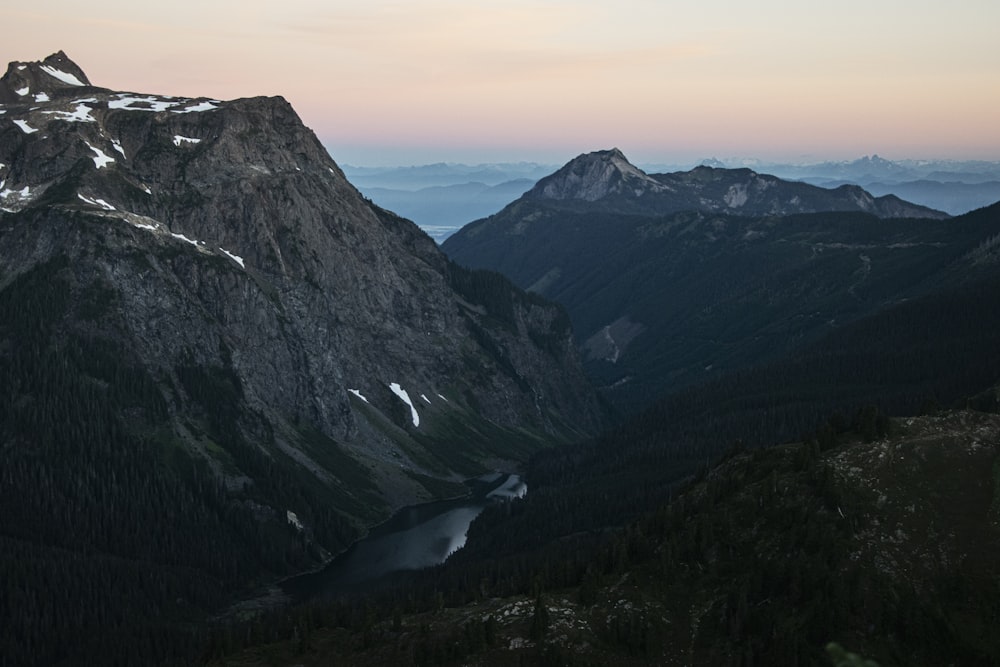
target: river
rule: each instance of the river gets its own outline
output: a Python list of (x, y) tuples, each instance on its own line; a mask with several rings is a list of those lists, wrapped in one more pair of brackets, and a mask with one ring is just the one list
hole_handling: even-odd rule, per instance
[(372, 529), (369, 535), (335, 558), (323, 570), (294, 577), (281, 583), (281, 590), (293, 600), (300, 601), (359, 589), (388, 575), (402, 571), (417, 570), (443, 563), (453, 552), (464, 546), (469, 526), (488, 504), (504, 499), (524, 496), (527, 488), (517, 474), (495, 473), (467, 481), (472, 493), (466, 497), (411, 506), (400, 510), (384, 523)]

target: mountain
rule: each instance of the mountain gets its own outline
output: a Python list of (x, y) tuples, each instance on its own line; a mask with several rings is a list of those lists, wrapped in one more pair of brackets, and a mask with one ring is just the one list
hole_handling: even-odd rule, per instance
[(509, 163), (466, 164), (456, 163), (440, 163), (411, 166), (377, 167), (364, 167), (344, 164), (342, 169), (352, 183), (364, 192), (372, 188), (408, 191), (412, 192), (435, 187), (445, 187), (470, 183), (481, 183), (488, 186), (496, 186), (513, 181), (526, 180), (535, 181), (549, 174), (557, 166), (530, 162)]
[(850, 161), (795, 165), (783, 164), (769, 164), (757, 167), (780, 177), (802, 181), (828, 188), (846, 184), (858, 185), (876, 196), (892, 194), (909, 201), (956, 215), (968, 212), (1000, 200), (1000, 163), (983, 161), (929, 160), (888, 160), (874, 154)]
[(260, 97), (227, 101), (114, 91), (93, 85), (79, 67), (60, 51), (40, 62), (12, 62), (0, 82), (0, 378), (0, 445), (4, 459), (0, 497), (0, 624), (7, 628), (0, 651), (16, 664), (72, 662), (73, 654), (109, 656), (105, 663), (142, 661), (143, 637), (169, 641), (169, 628), (218, 608), (249, 587), (323, 562), (397, 507), (465, 490), (459, 480), (495, 467), (515, 466), (536, 449), (594, 433), (604, 424), (605, 412), (582, 373), (565, 312), (497, 275), (456, 267), (416, 225), (364, 200), (284, 99)]
[(523, 198), (528, 201), (543, 201), (572, 210), (582, 208), (659, 215), (689, 210), (746, 215), (788, 215), (798, 213), (835, 211), (860, 211), (883, 217), (947, 218), (946, 214), (902, 201), (893, 196), (874, 197), (858, 187), (847, 185), (831, 190), (757, 173), (749, 169), (729, 169), (701, 166), (689, 171), (650, 175), (631, 164), (617, 148), (579, 156), (554, 173), (540, 180)]
[(440, 163), (406, 167), (362, 167), (343, 165), (344, 173), (357, 188), (379, 206), (393, 211), (413, 221), (439, 243), (467, 222), (496, 212), (529, 189), (541, 177), (551, 172), (552, 166), (523, 162), (472, 165), (449, 163)]
[(896, 183), (918, 180), (934, 180), (977, 183), (997, 180), (1000, 175), (1000, 162), (977, 160), (918, 160), (914, 159), (888, 160), (876, 154), (846, 161), (830, 161), (808, 164), (787, 164), (775, 163), (765, 165), (768, 170), (783, 177), (799, 180), (823, 179), (848, 181), (855, 183), (873, 182)]
[[(658, 396), (727, 371), (776, 358), (844, 324), (939, 287), (946, 273), (953, 279), (978, 270), (968, 257), (977, 247), (990, 244), (999, 227), (997, 206), (953, 219), (895, 199), (864, 196), (854, 187), (829, 190), (757, 175), (748, 170), (721, 170), (705, 167), (682, 173), (651, 176), (629, 165), (618, 151), (580, 156), (497, 214), (469, 224), (441, 246), (457, 263), (500, 271), (520, 286), (563, 304), (569, 313), (590, 374), (611, 401), (626, 412), (639, 411)], [(914, 218), (879, 217), (850, 207), (860, 203), (884, 214), (923, 214)], [(835, 207), (824, 212), (795, 213), (822, 205)]]
[(956, 215), (989, 205), (1000, 200), (1000, 180), (982, 182), (966, 183), (956, 181), (918, 180), (893, 183), (873, 182), (865, 183), (864, 187), (874, 194), (893, 194)]
[(417, 664), (831, 664), (824, 647), (836, 641), (884, 664), (996, 664), (1000, 646), (990, 629), (997, 622), (995, 549), (1000, 538), (998, 475), (1000, 344), (1000, 281), (995, 242), (973, 254), (975, 264), (993, 264), (994, 270), (971, 282), (943, 280), (940, 289), (828, 332), (822, 339), (773, 363), (744, 369), (662, 399), (642, 413), (589, 442), (538, 452), (525, 471), (532, 493), (510, 504), (488, 508), (470, 527), (466, 546), (443, 566), (364, 597), (275, 617), (271, 643), (218, 661), (226, 665), (280, 664), (380, 664), (410, 660)]

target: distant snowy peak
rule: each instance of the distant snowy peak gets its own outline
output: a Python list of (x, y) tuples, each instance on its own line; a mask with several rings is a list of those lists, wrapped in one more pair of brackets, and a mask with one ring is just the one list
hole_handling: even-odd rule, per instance
[(580, 155), (553, 174), (539, 181), (526, 197), (538, 199), (598, 201), (612, 195), (627, 195), (639, 196), (649, 191), (659, 191), (663, 189), (662, 185), (631, 163), (618, 148)]
[(15, 61), (9, 64), (6, 74), (0, 80), (0, 103), (9, 103), (16, 102), (29, 95), (39, 102), (46, 101), (56, 91), (67, 88), (80, 88), (92, 86), (86, 75), (62, 50), (40, 61), (28, 62)]

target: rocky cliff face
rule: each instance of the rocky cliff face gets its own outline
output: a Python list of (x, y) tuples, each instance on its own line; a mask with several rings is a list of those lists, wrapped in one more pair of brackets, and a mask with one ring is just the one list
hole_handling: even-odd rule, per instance
[(229, 423), (245, 441), (325, 485), (350, 486), (325, 452), (303, 446), (305, 433), (319, 433), (328, 445), (359, 463), (384, 504), (382, 511), (432, 495), (420, 482), (428, 477), (457, 479), (500, 459), (519, 458), (538, 446), (591, 433), (602, 425), (603, 414), (579, 367), (565, 315), (557, 308), (500, 283), (490, 291), (455, 291), (469, 273), (450, 265), (435, 243), (413, 224), (376, 207), (360, 195), (284, 99), (264, 97), (226, 101), (117, 92), (93, 86), (82, 71), (61, 52), (39, 62), (12, 62), (0, 83), (0, 291), (36, 270), (65, 285), (73, 305), (58, 314), (59, 341), (69, 335), (110, 342), (155, 382), (169, 410), (168, 429), (235, 486), (254, 477), (211, 447), (193, 445), (196, 419), (219, 392), (200, 390), (192, 377), (225, 377), (236, 416)]
[(858, 186), (845, 185), (832, 190), (757, 173), (749, 169), (729, 169), (701, 166), (690, 171), (649, 175), (631, 164), (620, 150), (612, 149), (580, 155), (553, 174), (541, 180), (522, 198), (527, 201), (546, 201), (569, 209), (580, 210), (585, 207), (595, 210), (661, 215), (690, 210), (741, 215), (785, 215), (828, 211), (865, 212), (881, 217), (948, 218), (947, 214), (903, 201), (894, 196), (875, 197)]

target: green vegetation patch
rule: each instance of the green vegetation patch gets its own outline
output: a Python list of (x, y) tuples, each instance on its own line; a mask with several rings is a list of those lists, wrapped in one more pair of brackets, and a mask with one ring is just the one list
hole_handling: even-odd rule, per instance
[(302, 449), (315, 461), (339, 480), (340, 485), (330, 490), (337, 499), (339, 507), (366, 520), (378, 519), (384, 515), (385, 506), (369, 469), (348, 454), (337, 442), (327, 436), (313, 425), (299, 427)]

